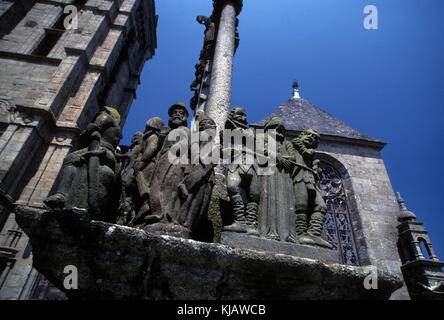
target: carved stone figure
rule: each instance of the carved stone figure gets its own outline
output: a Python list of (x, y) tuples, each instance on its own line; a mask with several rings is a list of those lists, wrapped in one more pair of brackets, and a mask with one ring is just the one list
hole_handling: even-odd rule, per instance
[(268, 152), (268, 144), (274, 137), (270, 134), (270, 130), (275, 130), (276, 134), (275, 138), (276, 152), (275, 156), (276, 162), (272, 175), (264, 175), (262, 178), (262, 193), (260, 210), (259, 227), (261, 235), (274, 240), (283, 241), (296, 242), (296, 237), (294, 227), (295, 223), (294, 218), (294, 207), (295, 201), (293, 189), (293, 182), (290, 175), (292, 167), (285, 163), (284, 158), (290, 156), (289, 150), (293, 149), (290, 141), (285, 140), (286, 129), (283, 120), (278, 117), (273, 117), (266, 122), (265, 127), (265, 150), (268, 156), (272, 156)]
[(205, 99), (205, 95), (199, 96), (201, 87), (208, 86), (208, 83), (201, 83), (204, 78), (205, 70), (212, 59), (213, 59), (215, 47), (217, 28), (215, 21), (213, 16), (209, 17), (203, 16), (197, 16), (196, 19), (198, 23), (205, 26), (204, 37), (204, 42), (203, 47), (200, 53), (199, 64), (195, 64), (195, 80), (191, 83), (190, 88), (191, 91), (194, 91), (194, 95), (190, 101), (190, 109), (195, 110), (199, 102), (199, 99)]
[[(238, 232), (258, 236), (257, 223), (258, 209), (260, 197), (260, 182), (257, 173), (257, 168), (255, 164), (248, 164), (247, 159), (247, 146), (244, 144), (249, 140), (254, 142), (255, 134), (254, 129), (247, 126), (246, 111), (240, 107), (235, 107), (230, 112), (224, 128), (229, 129), (239, 133), (246, 138), (242, 144), (242, 152), (235, 152), (231, 163), (228, 167), (227, 180), (227, 187), (234, 217), (234, 222), (230, 225), (223, 228), (224, 231)], [(245, 204), (242, 194), (244, 194), (246, 199)]]
[(197, 142), (199, 148), (198, 159), (192, 160), (191, 164), (187, 165), (185, 169), (183, 181), (179, 185), (179, 189), (180, 195), (183, 201), (177, 221), (183, 226), (190, 229), (193, 239), (205, 241), (211, 241), (213, 237), (212, 227), (208, 220), (207, 213), (212, 191), (214, 184), (214, 170), (215, 163), (211, 162), (211, 153), (219, 154), (213, 139), (207, 140), (207, 137), (201, 136), (205, 133), (214, 139), (216, 132), (216, 125), (214, 121), (202, 112), (196, 119), (199, 123), (199, 131), (201, 138)]
[(180, 212), (181, 200), (179, 196), (179, 190), (178, 186), (182, 182), (184, 177), (185, 165), (180, 163), (180, 161), (171, 161), (171, 157), (170, 153), (173, 153), (173, 146), (185, 151), (187, 157), (190, 143), (190, 131), (187, 127), (188, 111), (183, 103), (177, 103), (170, 107), (168, 112), (170, 117), (169, 122), (169, 126), (163, 134), (170, 136), (179, 136), (183, 138), (178, 141), (171, 141), (166, 137), (161, 148), (157, 156), (157, 162), (154, 171), (152, 181), (150, 187), (150, 209), (151, 215), (149, 223), (154, 223), (158, 222), (167, 223), (174, 223), (180, 225)]
[(138, 210), (136, 215), (130, 223), (135, 225), (146, 222), (144, 219), (150, 219), (149, 213), (150, 209), (149, 201), (150, 186), (156, 164), (156, 157), (162, 145), (165, 138), (165, 134), (161, 134), (162, 129), (166, 131), (163, 120), (157, 117), (155, 117), (148, 120), (146, 123), (145, 131), (143, 135), (143, 150), (140, 158), (137, 159), (134, 168), (134, 172), (138, 191), (137, 196), (141, 201), (141, 206)]
[(200, 89), (199, 89), (201, 84), (205, 69), (205, 64), (201, 63), (195, 65), (195, 70), (196, 68), (195, 75), (195, 80), (191, 83), (190, 88), (191, 91), (194, 91), (194, 95), (190, 101), (190, 107), (193, 111), (196, 107), (199, 99), (199, 93)]
[(240, 37), (238, 28), (239, 24), (239, 20), (240, 19), (236, 18), (236, 23), (235, 27), (236, 25), (235, 32), (235, 51), (237, 51), (237, 49), (239, 46), (240, 41)]
[(131, 212), (135, 206), (136, 194), (136, 186), (135, 171), (134, 166), (142, 151), (142, 140), (143, 134), (140, 132), (136, 132), (132, 138), (130, 147), (127, 153), (120, 155), (120, 159), (125, 160), (126, 165), (122, 168), (121, 175), (122, 192), (120, 200), (119, 209), (119, 215), (118, 224), (127, 224), (131, 217)]
[(70, 209), (74, 208), (87, 209), (87, 214), (91, 218), (109, 221), (115, 219), (110, 215), (117, 206), (114, 200), (119, 198), (116, 188), (116, 181), (118, 177), (116, 170), (116, 164), (115, 151), (122, 137), (120, 126), (120, 115), (116, 109), (109, 107), (104, 107), (102, 111), (96, 115), (93, 121), (81, 135), (81, 149), (68, 155), (64, 160), (61, 172), (61, 180), (55, 193), (47, 198), (44, 202), (47, 206), (55, 210)]
[(298, 137), (292, 140), (292, 148), (290, 148), (290, 156), (283, 156), (282, 159), (284, 166), (292, 168), (291, 176), (292, 176), (295, 198), (295, 217), (296, 235), (300, 244), (313, 245), (329, 248), (333, 248), (330, 244), (322, 238), (324, 222), (325, 222), (326, 205), (319, 187), (319, 169), (316, 161), (314, 161), (315, 150), (321, 137), (315, 129), (306, 129)]
[(202, 80), (202, 76), (204, 72), (205, 66), (201, 64), (196, 64), (195, 67), (195, 79), (190, 86), (190, 90), (192, 91), (196, 91), (198, 86), (201, 82)]
[(213, 20), (213, 17), (199, 16), (198, 15), (196, 19), (199, 24), (200, 24), (204, 25), (206, 29), (205, 28), (204, 45), (199, 60), (203, 61), (212, 59), (214, 51), (214, 46), (216, 39), (216, 24)]

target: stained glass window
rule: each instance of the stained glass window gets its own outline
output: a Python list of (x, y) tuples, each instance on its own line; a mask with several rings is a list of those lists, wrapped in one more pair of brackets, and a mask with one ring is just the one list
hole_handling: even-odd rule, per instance
[(327, 206), (326, 218), (324, 228), (326, 239), (332, 245), (334, 250), (339, 250), (344, 264), (355, 265), (359, 265), (358, 258), (356, 252), (356, 247), (353, 235), (344, 187), (342, 178), (338, 171), (326, 162), (321, 162), (320, 165), (323, 171), (320, 183), (323, 196)]

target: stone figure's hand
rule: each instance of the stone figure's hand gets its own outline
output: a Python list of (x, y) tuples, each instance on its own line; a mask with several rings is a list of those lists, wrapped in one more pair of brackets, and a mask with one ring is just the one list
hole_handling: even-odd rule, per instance
[(281, 154), (277, 153), (276, 156), (276, 165), (279, 169), (280, 168), (284, 167), (283, 158)]
[(143, 170), (145, 165), (146, 164), (142, 161), (136, 161), (134, 164), (133, 169), (134, 167), (135, 172), (138, 172)]
[(180, 183), (179, 186), (179, 194), (182, 199), (186, 199), (189, 195), (188, 191), (186, 187), (183, 183)]
[(290, 171), (292, 167), (292, 164), (290, 160), (285, 158), (285, 156), (282, 161), (284, 168), (288, 171)]
[(90, 157), (94, 156), (101, 157), (105, 155), (107, 150), (101, 149), (100, 150), (90, 151), (87, 152), (81, 156), (81, 160), (82, 162), (87, 160)]
[(89, 123), (87, 127), (87, 132), (91, 134), (91, 133), (95, 131), (99, 131), (99, 126), (98, 128), (97, 124), (93, 123)]
[(315, 149), (307, 149), (306, 152), (308, 155), (313, 156), (315, 153)]

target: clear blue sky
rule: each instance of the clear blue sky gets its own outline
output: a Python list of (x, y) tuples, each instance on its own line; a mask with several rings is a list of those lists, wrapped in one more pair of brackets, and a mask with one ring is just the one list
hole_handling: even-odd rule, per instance
[[(244, 0), (244, 7), (240, 17), (240, 45), (235, 58), (232, 105), (246, 107), (249, 123), (261, 120), (290, 98), (292, 79), (299, 79), (301, 96), (362, 133), (388, 142), (382, 153), (394, 190), (400, 192), (406, 201), (407, 207), (417, 215), (419, 221), (424, 222), (440, 259), (444, 261), (444, 210), (442, 204), (444, 189), (439, 188), (444, 179), (443, 153), (444, 123), (444, 92), (442, 76), (444, 72), (444, 0)], [(134, 103), (123, 131), (124, 138), (121, 144), (129, 144), (134, 131), (143, 131), (145, 121), (154, 116), (161, 116), (167, 122), (167, 108), (178, 100), (188, 104), (192, 94), (188, 86), (194, 78), (194, 66), (197, 62), (202, 45), (204, 28), (194, 20), (197, 15), (211, 15), (212, 0), (156, 0), (158, 19), (158, 46), (155, 57), (146, 63)], [(378, 30), (366, 30), (363, 26), (365, 5), (376, 5), (379, 15)]]

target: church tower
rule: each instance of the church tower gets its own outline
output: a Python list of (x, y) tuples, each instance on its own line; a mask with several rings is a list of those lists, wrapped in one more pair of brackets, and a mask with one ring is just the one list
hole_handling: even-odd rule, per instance
[(438, 259), (434, 250), (430, 239), (423, 223), (416, 221), (416, 215), (408, 210), (404, 201), (398, 192), (398, 202), (402, 213), (398, 217), (400, 224), (398, 225), (399, 235), (399, 240), (398, 245), (402, 262), (403, 264), (401, 269), (412, 299), (444, 300), (444, 274), (442, 270), (444, 263)]
[(46, 283), (32, 267), (32, 249), (27, 237), (17, 226), (14, 216), (14, 204), (22, 204), (34, 207), (40, 207), (54, 185), (64, 157), (76, 146), (79, 134), (104, 104), (119, 110), (123, 126), (136, 92), (144, 62), (154, 55), (157, 44), (156, 37), (157, 18), (153, 0), (53, 0), (49, 1), (27, 0), (5, 0), (0, 3), (0, 241), (0, 299), (50, 298), (51, 293), (48, 287), (35, 291), (39, 283)]

